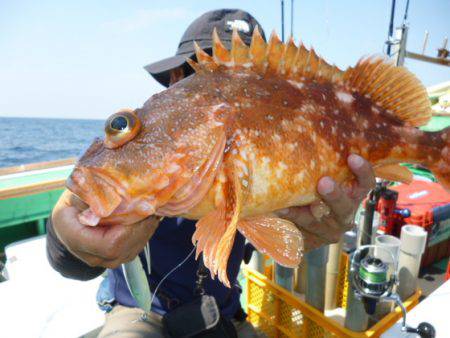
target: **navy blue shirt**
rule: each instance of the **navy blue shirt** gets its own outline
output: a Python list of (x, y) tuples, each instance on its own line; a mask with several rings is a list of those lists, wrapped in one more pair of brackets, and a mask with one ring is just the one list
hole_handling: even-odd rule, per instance
[[(150, 241), (151, 273), (148, 278), (153, 291), (161, 279), (188, 256), (193, 249), (192, 236), (195, 230), (196, 221), (192, 221), (180, 218), (165, 218), (159, 226)], [(173, 309), (179, 305), (193, 300), (198, 262), (195, 258), (194, 252), (186, 262), (168, 276), (160, 286), (152, 306), (153, 311), (162, 314)], [(228, 263), (228, 275), (232, 288), (225, 287), (217, 278), (213, 281), (209, 275), (204, 284), (206, 293), (214, 296), (223, 315), (231, 319), (240, 307), (240, 296), (241, 290), (237, 281), (237, 277), (244, 255), (245, 239), (238, 231), (235, 240)], [(110, 272), (110, 291), (118, 303), (127, 306), (136, 307), (137, 305), (127, 287), (121, 267)], [(145, 263), (144, 255), (140, 254), (141, 261)], [(143, 264), (145, 270), (147, 264)]]

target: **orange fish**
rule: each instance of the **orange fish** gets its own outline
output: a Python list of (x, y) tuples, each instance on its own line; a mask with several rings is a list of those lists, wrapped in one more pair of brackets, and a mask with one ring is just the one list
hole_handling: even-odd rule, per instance
[(66, 186), (90, 206), (80, 216), (80, 221), (86, 225), (131, 224), (151, 215), (180, 216), (198, 220), (193, 240), (212, 274), (229, 286), (226, 268), (236, 231), (240, 231), (254, 246), (284, 266), (293, 267), (298, 265), (302, 256), (303, 240), (300, 232), (293, 223), (276, 217), (271, 212), (278, 209), (309, 204), (319, 199), (316, 187), (319, 179), (326, 175), (343, 184), (349, 184), (354, 179), (346, 164), (346, 157), (353, 152), (370, 161), (379, 177), (409, 182), (412, 174), (397, 164), (401, 162), (419, 163), (428, 167), (447, 185), (450, 181), (449, 130), (431, 133), (423, 132), (416, 128), (426, 123), (431, 117), (430, 104), (425, 89), (415, 76), (405, 69), (379, 57), (362, 58), (356, 66), (343, 71), (329, 64), (302, 45), (297, 48), (292, 39), (284, 45), (274, 33), (267, 45), (256, 28), (249, 48), (242, 42), (237, 32), (233, 33), (231, 51), (226, 50), (214, 31), (213, 57), (196, 47), (196, 62), (189, 60), (196, 73), (151, 98), (140, 109), (117, 112), (106, 121), (106, 140), (96, 140), (78, 162)]

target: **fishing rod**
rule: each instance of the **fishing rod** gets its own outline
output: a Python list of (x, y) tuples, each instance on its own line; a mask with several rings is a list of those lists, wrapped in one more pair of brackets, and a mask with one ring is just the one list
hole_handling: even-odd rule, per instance
[(390, 58), (391, 54), (391, 48), (393, 43), (392, 38), (393, 40), (394, 21), (395, 12), (396, 0), (392, 0), (391, 7), (391, 12), (389, 24), (388, 33), (388, 37), (386, 42), (387, 46), (387, 54)]
[(284, 19), (284, 0), (281, 0), (281, 30), (282, 40), (284, 43), (284, 26), (285, 28)]

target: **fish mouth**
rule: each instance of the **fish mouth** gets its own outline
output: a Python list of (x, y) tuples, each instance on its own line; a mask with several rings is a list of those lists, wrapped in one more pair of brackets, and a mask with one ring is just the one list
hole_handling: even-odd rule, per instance
[(66, 182), (66, 187), (87, 204), (89, 205), (89, 208), (80, 214), (80, 222), (84, 224), (93, 226), (98, 224), (100, 219), (108, 217), (117, 209), (124, 199), (124, 195), (125, 189), (115, 180), (109, 175), (99, 168), (85, 167), (76, 167)]

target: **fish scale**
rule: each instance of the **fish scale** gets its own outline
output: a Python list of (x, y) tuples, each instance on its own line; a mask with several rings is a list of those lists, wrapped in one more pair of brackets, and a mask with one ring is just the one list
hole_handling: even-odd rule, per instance
[[(372, 164), (376, 175), (382, 178), (406, 182), (411, 181), (412, 173), (397, 164), (404, 162), (419, 163), (430, 168), (445, 186), (450, 186), (449, 128), (432, 134), (416, 129), (432, 117), (426, 89), (412, 73), (380, 57), (363, 57), (355, 66), (343, 71), (332, 65), (301, 44), (297, 47), (291, 38), (285, 45), (274, 33), (267, 44), (255, 28), (249, 48), (242, 42), (237, 31), (233, 32), (230, 52), (224, 47), (217, 34), (213, 31), (213, 52), (210, 56), (195, 44), (196, 61), (187, 60), (196, 73), (149, 99), (141, 109), (120, 111), (109, 118), (105, 126), (105, 141), (98, 140), (80, 159), (67, 183), (68, 188), (88, 204), (89, 208), (81, 214), (80, 221), (88, 225), (131, 224), (151, 215), (180, 216), (198, 220), (193, 238), (197, 256), (203, 254), (205, 265), (228, 287), (227, 264), (236, 233), (240, 231), (257, 249), (268, 254), (281, 265), (296, 267), (302, 258), (304, 242), (301, 232), (293, 223), (275, 216), (272, 211), (286, 207), (307, 205), (320, 199), (315, 187), (322, 176), (329, 176), (342, 185), (352, 184), (354, 178), (347, 165), (347, 156), (353, 153), (362, 156)], [(122, 131), (114, 130), (114, 119), (129, 118), (129, 125)]]

